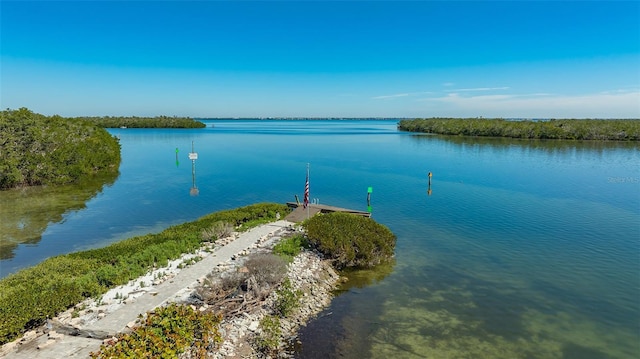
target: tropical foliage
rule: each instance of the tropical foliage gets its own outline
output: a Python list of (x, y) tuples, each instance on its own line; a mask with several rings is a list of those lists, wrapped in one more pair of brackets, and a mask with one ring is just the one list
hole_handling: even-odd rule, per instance
[(286, 214), (289, 210), (285, 204), (263, 203), (230, 210), (213, 213), (194, 221), (170, 227), (160, 233), (143, 235), (124, 240), (102, 248), (53, 257), (48, 259), (33, 267), (26, 269), (0, 280), (0, 345), (13, 340), (24, 331), (42, 324), (48, 317), (52, 317), (89, 297), (98, 297), (112, 287), (126, 283), (146, 273), (154, 267), (166, 265), (168, 261), (178, 258), (181, 254), (192, 252), (201, 247), (203, 230), (211, 228), (214, 223), (221, 221), (248, 228), (252, 225), (276, 220), (276, 213)]
[(301, 234), (297, 234), (292, 236), (284, 238), (275, 245), (273, 249), (273, 253), (278, 255), (290, 262), (303, 250), (301, 249), (308, 247), (307, 239)]
[(188, 117), (170, 117), (166, 116), (148, 117), (118, 117), (104, 116), (102, 117), (81, 117), (69, 118), (72, 120), (82, 120), (91, 122), (100, 127), (107, 128), (119, 128), (123, 127), (130, 128), (202, 128), (207, 126), (203, 123)]
[(277, 298), (274, 306), (275, 312), (283, 318), (288, 316), (296, 309), (300, 306), (300, 298), (303, 293), (299, 290), (294, 288), (289, 278), (285, 278), (285, 279), (278, 289), (276, 291), (276, 296)]
[(117, 172), (120, 164), (120, 147), (118, 141), (105, 130), (87, 121), (70, 121), (58, 116), (49, 117), (35, 113), (24, 107), (17, 110), (8, 109), (0, 112), (0, 189), (24, 186), (71, 183), (83, 177), (102, 171), (110, 171)]
[(191, 306), (174, 304), (158, 308), (147, 314), (141, 326), (137, 327), (132, 333), (120, 334), (112, 345), (102, 345), (99, 352), (91, 353), (91, 358), (96, 359), (119, 358), (176, 358), (186, 352), (190, 358), (207, 358), (209, 351), (222, 341), (219, 331), (219, 325), (222, 318), (210, 312), (195, 311)]
[(261, 334), (256, 337), (256, 343), (259, 349), (263, 352), (267, 354), (275, 354), (280, 342), (280, 337), (282, 334), (281, 326), (279, 317), (270, 315), (265, 315), (260, 321)]
[(376, 222), (372, 219), (348, 213), (336, 212), (332, 213), (314, 216), (304, 223), (307, 233), (309, 245), (333, 260), (336, 267), (341, 268), (351, 267), (360, 268), (369, 268), (391, 259), (394, 254), (396, 236), (385, 226)]
[(430, 118), (426, 119), (400, 120), (397, 128), (404, 131), (452, 135), (480, 136), (504, 137), (530, 139), (553, 139), (586, 140), (640, 141), (640, 119), (617, 120), (589, 119), (557, 119), (536, 121), (526, 120), (520, 121), (501, 119), (464, 118)]

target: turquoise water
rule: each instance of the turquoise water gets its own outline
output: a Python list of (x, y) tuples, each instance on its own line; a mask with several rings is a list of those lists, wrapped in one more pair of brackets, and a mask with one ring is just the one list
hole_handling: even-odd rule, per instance
[[(100, 246), (122, 238), (153, 231), (196, 218), (210, 212), (263, 201), (286, 202), (302, 196), (307, 162), (311, 170), (311, 198), (321, 203), (366, 210), (366, 188), (372, 186), (373, 218), (391, 228), (398, 237), (396, 264), (372, 273), (353, 273), (352, 280), (320, 318), (303, 329), (298, 357), (448, 358), (640, 358), (640, 149), (637, 144), (528, 141), (430, 136), (396, 132), (395, 121), (204, 121), (209, 127), (197, 130), (153, 130), (115, 129), (110, 131), (121, 138), (123, 160), (118, 179), (103, 186), (82, 206), (69, 207), (60, 221), (48, 224), (38, 239), (17, 246), (0, 261), (3, 276), (55, 254)], [(187, 156), (193, 143), (199, 156), (194, 173)], [(0, 192), (0, 207), (6, 208), (8, 194)], [(427, 172), (434, 173), (430, 192), (427, 183)], [(199, 196), (189, 195), (195, 182)]]

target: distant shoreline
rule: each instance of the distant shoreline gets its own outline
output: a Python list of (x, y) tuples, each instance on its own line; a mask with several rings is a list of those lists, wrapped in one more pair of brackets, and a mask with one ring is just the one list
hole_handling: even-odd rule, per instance
[[(416, 120), (419, 118), (411, 117), (360, 117), (308, 117), (304, 116), (296, 117), (272, 117), (269, 116), (265, 117), (193, 117), (194, 120), (264, 120), (338, 120), (399, 120)], [(510, 117), (508, 118), (498, 118), (501, 120), (515, 122), (529, 121), (534, 122), (540, 122), (556, 120), (574, 120), (581, 121), (585, 120), (620, 121), (635, 121), (640, 119), (627, 118), (623, 119), (609, 118), (583, 118), (565, 119), (543, 118), (528, 118)], [(466, 120), (473, 120), (484, 119), (482, 118), (473, 118), (454, 117), (450, 118), (436, 118), (439, 119)]]
[(389, 121), (406, 119), (408, 118), (396, 117), (204, 117), (200, 118), (193, 118), (196, 120), (211, 120), (234, 121), (236, 120), (241, 121), (250, 121), (273, 120), (285, 120), (298, 121), (302, 120), (319, 121), (351, 121), (355, 120), (359, 121), (378, 120), (389, 120)]
[(593, 141), (640, 141), (640, 119), (560, 119), (538, 120), (522, 120), (470, 118), (430, 118), (424, 119), (401, 120), (398, 124), (398, 129), (402, 131), (449, 135), (487, 137), (496, 137), (528, 139), (588, 140)]

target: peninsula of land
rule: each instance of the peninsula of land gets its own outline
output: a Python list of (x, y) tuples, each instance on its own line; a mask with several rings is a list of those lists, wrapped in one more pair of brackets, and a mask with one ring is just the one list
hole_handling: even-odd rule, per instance
[[(286, 220), (261, 225), (243, 233), (233, 233), (213, 244), (208, 242), (196, 252), (185, 254), (169, 263), (166, 267), (157, 268), (136, 279), (113, 288), (98, 298), (90, 298), (47, 320), (45, 324), (27, 331), (20, 339), (4, 345), (0, 351), (0, 356), (10, 358), (30, 358), (88, 357), (93, 353), (97, 358), (101, 349), (113, 348), (123, 335), (143, 326), (143, 321), (137, 319), (140, 314), (150, 312), (159, 306), (191, 305), (201, 312), (213, 310), (220, 311), (220, 306), (206, 296), (212, 292), (211, 284), (222, 281), (229, 281), (243, 273), (249, 274), (257, 260), (267, 261), (269, 266), (280, 264), (275, 257), (267, 257), (276, 243), (296, 231), (295, 224)], [(312, 252), (304, 251), (296, 256), (286, 268), (285, 276), (292, 287), (302, 294), (295, 312), (280, 320), (281, 334), (294, 335), (298, 326), (327, 305), (339, 277), (328, 262)], [(235, 305), (235, 315), (228, 314), (220, 319), (213, 317), (213, 322), (219, 320), (218, 327), (219, 338), (211, 354), (220, 358), (241, 354), (256, 353), (267, 348), (258, 348), (256, 340), (264, 332), (260, 325), (261, 320), (272, 313), (266, 309), (278, 300), (273, 287), (263, 299), (264, 305)], [(285, 346), (285, 336), (270, 332), (271, 345)]]
[[(184, 354), (187, 358), (205, 354), (220, 358), (232, 355), (283, 355), (299, 327), (330, 303), (332, 293), (341, 278), (333, 268), (370, 268), (393, 258), (396, 237), (389, 229), (367, 217), (337, 212), (314, 216), (299, 224), (290, 221), (288, 205), (262, 203), (236, 209), (213, 213), (194, 221), (171, 227), (160, 233), (131, 238), (102, 248), (57, 256), (0, 280), (0, 315), (5, 319), (0, 326), (1, 355), (13, 358), (49, 358), (86, 356), (91, 353), (94, 358), (137, 356), (165, 357), (169, 353)], [(166, 327), (161, 323), (174, 323)]]

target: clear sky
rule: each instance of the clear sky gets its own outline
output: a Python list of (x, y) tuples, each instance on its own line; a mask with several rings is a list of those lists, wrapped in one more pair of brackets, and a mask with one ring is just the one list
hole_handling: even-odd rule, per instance
[(640, 1), (289, 1), (107, 1), (1, 1), (0, 107), (9, 108), (27, 107), (38, 113), (67, 116), (110, 115), (220, 117), (495, 117), (542, 118), (557, 117), (640, 118)]

